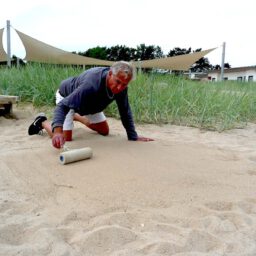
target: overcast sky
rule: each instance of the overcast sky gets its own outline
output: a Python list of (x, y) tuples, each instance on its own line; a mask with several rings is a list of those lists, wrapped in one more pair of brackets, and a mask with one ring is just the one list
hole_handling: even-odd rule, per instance
[[(256, 17), (255, 13), (256, 7), (256, 0), (234, 0), (230, 1), (218, 0), (181, 0), (177, 1), (169, 0), (75, 0), (10, 0), (1, 2), (0, 11), (0, 28), (6, 27), (6, 20), (10, 20), (11, 24), (12, 53), (21, 57), (25, 57), (25, 51), (18, 37), (13, 28), (48, 44), (66, 51), (85, 51), (90, 48), (98, 46), (105, 46), (110, 47), (118, 44), (136, 48), (140, 44), (160, 46), (165, 54), (175, 47), (186, 48), (192, 47), (192, 51), (201, 47), (203, 51), (210, 48), (218, 47), (216, 50), (206, 56), (212, 65), (221, 64), (222, 44), (226, 41), (226, 50), (225, 61), (233, 67), (256, 65), (256, 42), (255, 31)], [(6, 49), (6, 32), (3, 43)]]

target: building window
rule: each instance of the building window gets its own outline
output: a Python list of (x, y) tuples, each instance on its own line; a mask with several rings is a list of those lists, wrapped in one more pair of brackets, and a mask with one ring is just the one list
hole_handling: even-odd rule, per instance
[(224, 77), (223, 80), (228, 80), (228, 77)]
[(253, 81), (253, 76), (248, 76), (248, 81)]
[(237, 81), (241, 82), (243, 78), (242, 76), (238, 77), (237, 76)]

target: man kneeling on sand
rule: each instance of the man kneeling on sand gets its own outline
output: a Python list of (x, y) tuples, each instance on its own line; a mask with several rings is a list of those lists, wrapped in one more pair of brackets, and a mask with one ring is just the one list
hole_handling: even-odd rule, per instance
[(28, 134), (31, 135), (40, 134), (44, 128), (52, 139), (52, 145), (56, 148), (63, 148), (65, 141), (72, 141), (73, 120), (78, 121), (102, 135), (109, 135), (109, 127), (103, 111), (111, 102), (116, 101), (120, 115), (122, 123), (127, 133), (128, 140), (137, 141), (152, 141), (153, 139), (140, 136), (136, 132), (130, 107), (128, 97), (128, 85), (133, 77), (133, 68), (128, 62), (121, 61), (115, 63), (110, 67), (97, 67), (89, 69), (85, 71), (77, 77), (71, 77), (63, 81), (56, 93), (56, 107), (54, 111), (52, 124), (49, 123), (44, 113), (40, 113), (29, 127)]

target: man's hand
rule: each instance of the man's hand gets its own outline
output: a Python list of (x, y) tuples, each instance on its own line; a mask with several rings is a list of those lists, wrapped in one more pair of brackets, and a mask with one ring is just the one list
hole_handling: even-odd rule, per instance
[(144, 137), (140, 136), (137, 138), (137, 141), (148, 142), (150, 141), (154, 141), (154, 139)]
[(54, 133), (52, 139), (52, 144), (55, 148), (59, 148), (58, 149), (63, 147), (65, 143), (65, 139), (62, 133)]

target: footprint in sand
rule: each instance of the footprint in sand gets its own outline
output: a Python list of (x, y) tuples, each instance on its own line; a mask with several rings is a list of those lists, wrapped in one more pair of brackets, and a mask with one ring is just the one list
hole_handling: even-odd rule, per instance
[(215, 202), (209, 202), (205, 204), (206, 207), (212, 210), (219, 211), (231, 211), (233, 207), (233, 203), (231, 202), (225, 202), (217, 201)]
[(248, 174), (253, 176), (256, 175), (256, 171), (254, 170), (248, 170), (247, 172)]
[(88, 255), (108, 255), (112, 250), (112, 252), (121, 248), (126, 244), (128, 244), (136, 240), (137, 236), (136, 233), (128, 229), (121, 227), (117, 225), (111, 226), (102, 226), (97, 228), (90, 231), (77, 233), (75, 237), (69, 241), (73, 248), (76, 248), (82, 251), (86, 251)]
[(254, 162), (256, 162), (256, 155), (255, 154), (250, 156), (249, 155), (248, 159)]

